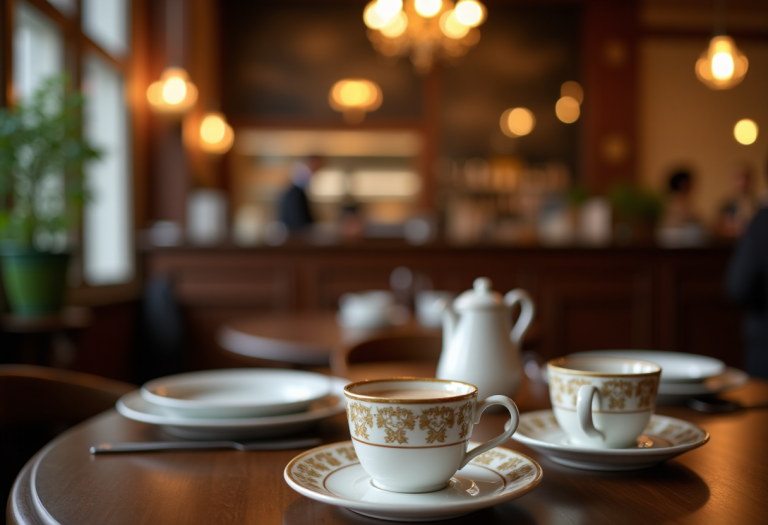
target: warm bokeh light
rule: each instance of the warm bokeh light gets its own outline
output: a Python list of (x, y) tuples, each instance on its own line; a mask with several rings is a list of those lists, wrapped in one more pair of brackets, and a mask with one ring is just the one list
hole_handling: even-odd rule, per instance
[(484, 22), (486, 15), (485, 7), (479, 2), (475, 0), (460, 0), (456, 5), (454, 9), (457, 20), (462, 24), (471, 27), (476, 27)]
[(234, 133), (230, 125), (226, 122), (225, 117), (220, 113), (212, 112), (205, 115), (200, 126), (200, 146), (202, 150), (210, 153), (221, 154), (225, 153), (231, 148), (234, 141)]
[(455, 11), (453, 9), (442, 14), (440, 21), (440, 27), (444, 35), (453, 39), (460, 39), (467, 35), (471, 28), (470, 27), (459, 22), (455, 15)]
[(747, 145), (753, 144), (756, 140), (758, 135), (758, 127), (756, 123), (750, 119), (742, 119), (734, 126), (734, 137), (740, 144)]
[(385, 20), (388, 20), (395, 16), (398, 12), (402, 10), (403, 4), (402, 0), (377, 0), (375, 4), (375, 9), (379, 17)]
[(382, 34), (390, 38), (396, 38), (402, 35), (406, 31), (408, 23), (407, 17), (404, 12), (399, 12), (391, 18), (387, 24), (380, 29)]
[(696, 64), (695, 70), (700, 81), (712, 89), (729, 89), (740, 83), (743, 79), (748, 69), (748, 60), (736, 47), (732, 38), (722, 35), (713, 38), (707, 50), (701, 56)]
[(583, 103), (584, 95), (582, 86), (578, 82), (572, 81), (568, 81), (563, 83), (561, 87), (561, 97), (570, 97), (577, 101), (579, 105)]
[(555, 110), (558, 119), (565, 123), (572, 123), (579, 119), (580, 113), (580, 106), (577, 100), (569, 96), (563, 96), (557, 101)]
[(332, 108), (337, 111), (342, 112), (346, 121), (351, 124), (356, 124), (362, 121), (366, 112), (374, 111), (380, 107), (383, 99), (380, 87), (374, 82), (364, 79), (343, 79), (334, 84), (329, 94), (329, 102)]
[(415, 0), (414, 4), (414, 8), (419, 15), (426, 18), (430, 18), (434, 16), (439, 13), (442, 7), (442, 0)]
[(392, 17), (386, 18), (380, 16), (376, 7), (377, 1), (373, 0), (365, 8), (363, 16), (366, 26), (372, 29), (380, 29), (386, 25)]
[(500, 122), (500, 126), (503, 133), (510, 137), (517, 137), (529, 134), (535, 126), (536, 121), (532, 112), (525, 108), (513, 108), (505, 111), (502, 115)]
[(196, 87), (189, 80), (187, 72), (182, 68), (168, 68), (163, 73), (160, 80), (151, 84), (147, 90), (147, 98), (152, 109), (159, 112), (175, 114), (181, 114), (186, 112), (193, 106), (197, 99), (198, 92)]

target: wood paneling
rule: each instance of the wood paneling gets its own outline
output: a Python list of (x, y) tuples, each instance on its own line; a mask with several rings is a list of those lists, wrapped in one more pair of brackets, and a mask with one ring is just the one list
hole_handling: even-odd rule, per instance
[(723, 289), (723, 277), (730, 251), (722, 247), (675, 251), (652, 248), (605, 250), (574, 249), (414, 248), (403, 245), (364, 243), (354, 247), (296, 247), (220, 250), (185, 248), (154, 250), (145, 254), (148, 275), (170, 275), (175, 283), (176, 299), (184, 312), (199, 364), (213, 362), (204, 357), (218, 353), (213, 335), (220, 324), (233, 317), (283, 311), (334, 311), (343, 292), (389, 288), (389, 276), (394, 267), (405, 266), (432, 279), (435, 288), (460, 292), (471, 287), (474, 277), (489, 276), (500, 293), (520, 286), (531, 294), (538, 308), (529, 344), (548, 359), (579, 350), (617, 348), (638, 348), (693, 352), (719, 357), (731, 365), (741, 366), (742, 343), (739, 334), (740, 312), (726, 301)]

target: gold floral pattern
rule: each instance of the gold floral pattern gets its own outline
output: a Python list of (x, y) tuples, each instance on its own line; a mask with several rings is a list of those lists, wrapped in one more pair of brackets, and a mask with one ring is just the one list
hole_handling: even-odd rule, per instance
[(512, 469), (522, 463), (524, 461), (520, 458), (515, 457), (511, 458), (497, 466), (497, 470), (508, 470)]
[(351, 403), (347, 409), (349, 420), (353, 424), (354, 434), (359, 437), (362, 437), (369, 440), (368, 429), (373, 427), (373, 418), (370, 407), (366, 407), (358, 403)]
[(490, 450), (478, 456), (472, 460), (472, 463), (477, 463), (485, 465), (490, 465), (495, 459), (500, 458), (505, 458), (506, 456), (502, 453), (494, 450)]
[(340, 447), (336, 449), (337, 453), (344, 455), (347, 460), (352, 461), (357, 459), (357, 456), (353, 446), (348, 446), (344, 447)]
[(460, 426), (460, 431), (459, 435), (460, 439), (464, 439), (468, 438), (469, 434), (469, 430), (471, 422), (472, 403), (473, 402), (469, 401), (458, 409), (457, 421)]
[(528, 477), (528, 475), (534, 472), (534, 468), (530, 465), (524, 465), (513, 471), (507, 475), (508, 480), (512, 483), (514, 483)]
[(618, 379), (615, 379), (604, 382), (601, 389), (601, 394), (603, 398), (603, 402), (608, 402), (608, 409), (618, 408), (623, 409), (626, 407), (626, 399), (632, 397), (633, 390), (631, 381)]
[(384, 428), (386, 434), (385, 439), (385, 443), (392, 443), (396, 441), (400, 444), (404, 444), (408, 443), (408, 438), (404, 430), (414, 430), (415, 426), (415, 418), (412, 411), (401, 407), (387, 407), (379, 410), (376, 417), (377, 428)]
[(446, 437), (446, 432), (448, 428), (453, 428), (455, 421), (455, 413), (453, 408), (444, 407), (433, 407), (423, 411), (419, 418), (419, 426), (420, 430), (427, 430), (428, 434), (426, 438), (426, 443), (433, 443), (437, 441), (444, 444)]
[(568, 379), (565, 391), (567, 393), (569, 402), (572, 406), (576, 406), (578, 392), (581, 387), (585, 385), (590, 385), (593, 383), (589, 380), (578, 378)]
[(677, 424), (669, 423), (661, 432), (661, 436), (673, 436), (683, 430), (683, 427)]
[(634, 396), (640, 398), (638, 404), (638, 408), (651, 407), (654, 396), (657, 382), (656, 378), (647, 378), (639, 381), (635, 387)]
[(562, 397), (565, 392), (565, 384), (561, 377), (555, 376), (550, 377), (550, 388), (554, 394), (554, 399), (556, 403), (563, 404), (563, 399)]
[(306, 462), (306, 464), (310, 466), (311, 468), (316, 469), (320, 471), (328, 471), (329, 467), (320, 462), (316, 459), (314, 458), (309, 458)]
[(322, 452), (315, 455), (314, 457), (322, 461), (326, 461), (329, 465), (334, 466), (338, 466), (341, 464), (339, 460), (333, 457), (331, 453), (326, 452)]

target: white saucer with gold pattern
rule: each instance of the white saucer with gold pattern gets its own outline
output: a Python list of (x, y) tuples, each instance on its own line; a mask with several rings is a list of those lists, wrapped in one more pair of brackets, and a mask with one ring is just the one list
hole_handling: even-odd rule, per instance
[(284, 474), (287, 483), (295, 490), (311, 499), (346, 508), (363, 515), (386, 520), (399, 521), (432, 521), (452, 518), (518, 498), (535, 488), (542, 479), (542, 468), (532, 459), (518, 452), (501, 447), (497, 447), (477, 457), (452, 477), (447, 487), (435, 492), (412, 494), (390, 492), (374, 487), (370, 476), (361, 468), (351, 441), (346, 441), (319, 447), (300, 454), (287, 465)]
[(607, 471), (621, 471), (647, 468), (701, 446), (708, 442), (710, 435), (700, 427), (679, 419), (657, 415), (652, 416), (642, 435), (637, 438), (636, 448), (604, 449), (578, 447), (571, 445), (568, 437), (558, 425), (551, 409), (520, 414), (520, 421), (517, 431), (511, 438), (524, 444), (544, 455), (554, 462), (574, 468)]

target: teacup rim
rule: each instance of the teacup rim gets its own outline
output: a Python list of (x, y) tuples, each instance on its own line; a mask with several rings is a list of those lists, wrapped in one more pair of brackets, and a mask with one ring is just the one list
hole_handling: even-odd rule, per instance
[[(363, 380), (350, 383), (344, 387), (344, 395), (349, 398), (354, 400), (374, 403), (403, 404), (430, 404), (460, 401), (470, 399), (478, 395), (478, 389), (475, 385), (463, 381), (433, 378), (427, 378), (404, 376), (406, 377), (397, 377)], [(465, 394), (435, 398), (410, 398), (404, 399), (375, 397), (351, 392), (350, 389), (364, 384), (382, 383), (395, 381), (432, 382), (445, 384), (456, 383), (471, 387), (472, 391)]]
[[(579, 375), (593, 377), (636, 377), (660, 375), (662, 370), (661, 366), (650, 361), (631, 358), (601, 356), (563, 356), (551, 360), (547, 362), (548, 369), (553, 369), (574, 375)], [(582, 360), (588, 359), (592, 360), (596, 359), (604, 361), (631, 361), (648, 365), (656, 368), (656, 370), (649, 372), (630, 372), (628, 373), (614, 372), (607, 373), (603, 372), (594, 372), (569, 368), (556, 363), (567, 359)]]

